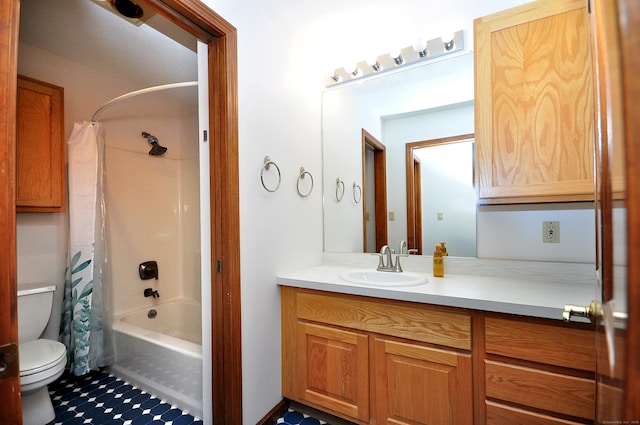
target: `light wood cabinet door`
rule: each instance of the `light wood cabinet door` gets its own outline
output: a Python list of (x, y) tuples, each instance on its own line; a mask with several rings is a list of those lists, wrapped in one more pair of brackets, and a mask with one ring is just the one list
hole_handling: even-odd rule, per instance
[(338, 413), (357, 420), (367, 422), (369, 418), (369, 367), (368, 336), (363, 333), (339, 329), (321, 325), (303, 322), (298, 322), (298, 336), (299, 346), (297, 363), (299, 368), (298, 375), (298, 394), (301, 400), (310, 402), (314, 405), (329, 409), (329, 412)]
[(474, 23), (475, 34), (476, 114), (477, 184), (480, 203), (512, 203), (593, 200), (594, 105), (592, 67), (589, 38), (587, 2), (583, 0), (539, 0), (485, 17), (476, 19)]
[(470, 355), (406, 342), (377, 338), (375, 342), (375, 379), (377, 414), (377, 423), (398, 425), (437, 424), (443, 425), (450, 424), (464, 425), (473, 423), (473, 414), (472, 363)]
[(63, 89), (59, 87), (25, 77), (19, 76), (17, 87), (17, 107), (16, 202), (17, 212), (63, 212), (66, 207), (66, 185), (63, 111)]

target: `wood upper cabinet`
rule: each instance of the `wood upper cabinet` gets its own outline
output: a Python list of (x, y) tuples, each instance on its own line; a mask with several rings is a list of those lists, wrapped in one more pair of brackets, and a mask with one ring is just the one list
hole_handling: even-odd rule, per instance
[(512, 203), (592, 200), (594, 189), (594, 106), (592, 65), (589, 37), (587, 2), (583, 0), (539, 0), (475, 20), (475, 106), (478, 194), (480, 203)]
[(16, 200), (17, 212), (64, 212), (66, 207), (66, 185), (63, 106), (63, 88), (19, 75), (17, 85), (17, 107)]

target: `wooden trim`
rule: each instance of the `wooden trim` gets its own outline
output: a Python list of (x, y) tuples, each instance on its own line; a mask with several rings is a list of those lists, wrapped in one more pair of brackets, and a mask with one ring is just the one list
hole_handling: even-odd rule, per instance
[[(422, 237), (417, 235), (416, 227), (409, 224), (415, 223), (419, 207), (415, 203), (413, 194), (416, 189), (414, 186), (415, 177), (414, 168), (414, 160), (415, 150), (423, 148), (461, 142), (474, 141), (474, 133), (448, 137), (407, 143), (405, 147), (406, 186), (407, 214), (407, 240), (409, 249), (416, 249), (418, 246), (418, 239), (422, 243)], [(418, 254), (424, 254), (422, 251)]]
[(421, 183), (422, 175), (422, 168), (421, 163), (418, 157), (414, 155), (413, 172), (413, 192), (411, 198), (413, 202), (414, 217), (412, 223), (414, 223), (411, 227), (411, 231), (414, 235), (415, 249), (417, 249), (417, 255), (423, 255), (423, 235), (422, 228), (423, 230), (422, 209), (422, 181)]
[(289, 400), (283, 399), (270, 410), (262, 419), (258, 421), (256, 425), (271, 425), (275, 424), (277, 419), (283, 416), (284, 413), (288, 411), (289, 405)]
[(17, 57), (19, 14), (20, 4), (18, 0), (10, 0), (0, 2), (0, 254), (0, 346), (16, 358), (12, 373), (0, 380), (0, 409), (4, 422), (21, 424), (21, 404), (19, 374), (17, 359), (18, 351), (17, 296), (16, 220), (15, 193), (16, 165), (15, 161), (16, 117)]
[(625, 418), (632, 420), (640, 419), (640, 365), (638, 359), (640, 348), (640, 280), (640, 265), (636, 259), (640, 258), (640, 126), (639, 120), (640, 108), (637, 101), (640, 96), (640, 78), (637, 73), (640, 66), (640, 3), (636, 0), (618, 0), (622, 66), (624, 102), (626, 176), (627, 208), (627, 247), (628, 271), (627, 283), (628, 297), (627, 345), (625, 411)]
[(363, 242), (364, 252), (367, 252), (366, 229), (366, 211), (365, 206), (366, 202), (365, 177), (365, 160), (367, 150), (372, 150), (374, 154), (375, 194), (375, 216), (376, 252), (379, 252), (384, 245), (388, 244), (387, 200), (386, 179), (386, 147), (371, 134), (362, 128), (362, 179), (363, 183), (362, 192), (363, 220)]
[(240, 281), (239, 189), (238, 146), (237, 34), (233, 26), (198, 0), (143, 0), (151, 7), (204, 42), (208, 42), (209, 88), (209, 153), (211, 166), (210, 179), (211, 240), (212, 288), (212, 383), (213, 393), (212, 408), (214, 421), (231, 424), (242, 422), (241, 314)]

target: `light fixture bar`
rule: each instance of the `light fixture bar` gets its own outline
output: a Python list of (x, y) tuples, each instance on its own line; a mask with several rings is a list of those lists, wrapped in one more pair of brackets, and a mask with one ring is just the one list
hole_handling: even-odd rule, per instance
[(416, 52), (413, 46), (408, 46), (399, 50), (401, 60), (393, 59), (389, 53), (382, 54), (376, 58), (375, 62), (371, 59), (357, 62), (356, 67), (358, 71), (355, 75), (342, 68), (335, 69), (332, 74), (325, 77), (325, 86), (330, 87), (360, 79), (377, 75), (421, 62), (426, 62), (464, 50), (464, 30), (453, 33), (453, 39), (445, 41), (440, 37), (428, 40), (424, 51)]

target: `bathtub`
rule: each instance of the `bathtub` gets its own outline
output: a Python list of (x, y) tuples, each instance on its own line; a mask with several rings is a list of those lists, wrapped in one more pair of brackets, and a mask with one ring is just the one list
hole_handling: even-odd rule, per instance
[(117, 316), (113, 320), (113, 336), (115, 347), (115, 363), (108, 368), (116, 376), (159, 398), (168, 402), (198, 417), (202, 418), (202, 356), (201, 333), (201, 310), (200, 303), (187, 300), (177, 300), (163, 303)]

